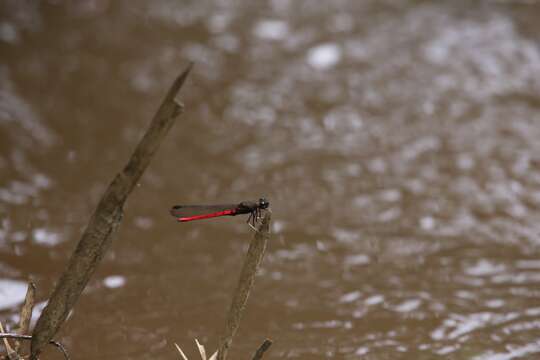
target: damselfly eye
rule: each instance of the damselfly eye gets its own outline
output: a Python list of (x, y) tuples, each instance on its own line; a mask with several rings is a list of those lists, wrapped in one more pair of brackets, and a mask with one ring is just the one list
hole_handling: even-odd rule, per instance
[(261, 209), (265, 209), (269, 207), (269, 201), (264, 198), (260, 198), (259, 202), (259, 206)]

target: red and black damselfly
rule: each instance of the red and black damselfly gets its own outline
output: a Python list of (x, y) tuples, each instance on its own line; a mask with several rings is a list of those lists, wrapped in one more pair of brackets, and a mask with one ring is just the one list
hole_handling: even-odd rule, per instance
[(205, 205), (177, 205), (172, 207), (170, 211), (171, 215), (175, 217), (180, 222), (185, 222), (216, 217), (227, 216), (234, 216), (242, 214), (249, 214), (247, 222), (253, 227), (261, 215), (261, 211), (269, 207), (269, 202), (264, 198), (262, 198), (257, 201), (244, 201), (237, 204)]

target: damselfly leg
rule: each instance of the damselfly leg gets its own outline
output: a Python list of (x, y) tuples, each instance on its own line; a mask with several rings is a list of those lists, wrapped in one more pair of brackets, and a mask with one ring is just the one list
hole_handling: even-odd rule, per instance
[(247, 224), (255, 231), (258, 231), (256, 227), (255, 226), (258, 221), (262, 218), (262, 210), (261, 208), (257, 208), (251, 212), (247, 220)]

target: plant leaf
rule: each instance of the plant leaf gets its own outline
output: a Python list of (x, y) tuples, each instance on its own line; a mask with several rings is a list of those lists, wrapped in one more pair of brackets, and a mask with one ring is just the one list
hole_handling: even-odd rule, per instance
[(197, 339), (195, 339), (195, 341), (199, 350), (202, 360), (207, 360), (206, 357), (206, 352), (204, 346), (199, 343)]
[(181, 349), (178, 344), (175, 343), (174, 345), (175, 345), (180, 354), (184, 360), (188, 360), (188, 359)]
[(208, 360), (215, 360), (217, 359), (218, 351), (216, 350), (211, 356)]

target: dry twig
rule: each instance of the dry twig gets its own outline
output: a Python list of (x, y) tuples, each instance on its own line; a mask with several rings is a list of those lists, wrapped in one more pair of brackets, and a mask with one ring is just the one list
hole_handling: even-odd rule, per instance
[(253, 357), (252, 360), (261, 360), (264, 354), (272, 344), (272, 342), (270, 339), (266, 339), (256, 352)]
[[(35, 302), (35, 290), (36, 292), (35, 284), (29, 280), (26, 294), (24, 303), (20, 314), (19, 327), (17, 332), (22, 335), (25, 335), (29, 333), (29, 328), (32, 315), (33, 309)], [(20, 341), (16, 340), (15, 343), (15, 351), (19, 352), (21, 345)]]
[(52, 294), (48, 303), (37, 322), (31, 342), (31, 360), (36, 360), (43, 346), (48, 343), (57, 332), (76, 302), (106, 251), (112, 241), (112, 237), (121, 221), (123, 214), (123, 207), (127, 198), (141, 177), (162, 140), (174, 123), (174, 119), (181, 113), (183, 107), (175, 100), (176, 96), (186, 79), (191, 69), (191, 63), (186, 70), (176, 79), (154, 117), (147, 131), (135, 150), (124, 169), (115, 177), (98, 204), (68, 264)]
[(271, 217), (271, 213), (269, 210), (264, 212), (261, 222), (256, 231), (248, 249), (240, 275), (239, 282), (230, 307), (227, 318), (226, 323), (225, 333), (220, 340), (218, 351), (218, 360), (225, 360), (229, 349), (232, 343), (233, 338), (239, 326), (242, 314), (247, 302), (258, 269), (264, 256), (269, 236), (269, 228)]
[[(29, 340), (31, 340), (33, 336), (29, 335), (23, 335), (11, 333), (6, 333), (2, 332), (1, 334), (0, 332), (0, 338), (7, 339)], [(54, 346), (61, 351), (63, 355), (66, 360), (70, 360), (69, 354), (67, 352), (65, 348), (60, 342), (54, 341), (52, 341), (52, 340), (47, 343)]]
[[(12, 348), (6, 337), (3, 338), (4, 345), (6, 349), (7, 357), (8, 360), (18, 360), (21, 358), (20, 357), (16, 351)], [(0, 332), (3, 333), (4, 333), (4, 329), (2, 324), (0, 321)]]

